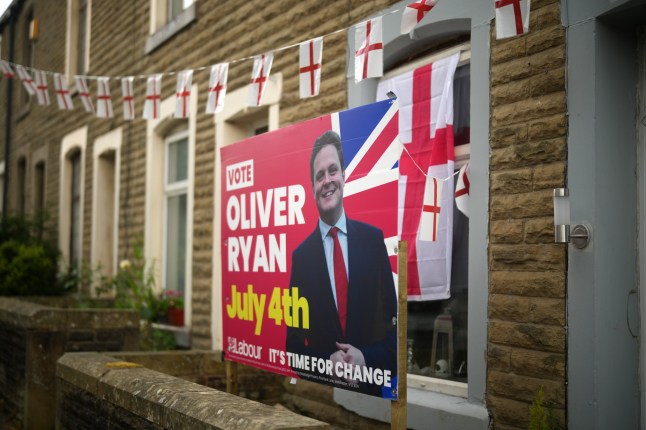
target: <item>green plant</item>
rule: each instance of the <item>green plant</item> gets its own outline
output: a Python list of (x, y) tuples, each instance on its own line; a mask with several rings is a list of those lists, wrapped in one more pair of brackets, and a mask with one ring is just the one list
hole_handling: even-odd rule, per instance
[(97, 291), (101, 294), (108, 291), (113, 291), (115, 300), (115, 305), (119, 308), (135, 309), (139, 311), (141, 322), (141, 348), (148, 350), (163, 350), (175, 348), (174, 334), (155, 328), (152, 323), (159, 322), (161, 316), (165, 314), (168, 307), (167, 301), (161, 300), (156, 293), (155, 285), (154, 266), (146, 264), (142, 246), (136, 245), (133, 251), (133, 259), (121, 261), (116, 275), (106, 281)]
[(57, 275), (58, 258), (60, 254), (51, 234), (45, 227), (47, 216), (43, 213), (32, 218), (13, 216), (5, 213), (0, 223), (0, 295), (54, 295), (61, 294), (65, 291), (62, 285), (58, 282)]
[(540, 386), (535, 395), (531, 406), (530, 407), (530, 420), (528, 430), (556, 430), (560, 428), (557, 418), (553, 415), (553, 409), (551, 403), (544, 404), (544, 391), (543, 386)]

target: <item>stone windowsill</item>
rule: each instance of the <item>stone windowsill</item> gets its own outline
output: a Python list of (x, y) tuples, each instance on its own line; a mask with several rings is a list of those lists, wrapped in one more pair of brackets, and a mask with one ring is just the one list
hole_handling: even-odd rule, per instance
[(148, 37), (145, 44), (145, 55), (149, 54), (162, 45), (168, 40), (188, 26), (194, 21), (196, 20), (197, 14), (197, 2), (194, 2), (180, 14), (177, 17)]

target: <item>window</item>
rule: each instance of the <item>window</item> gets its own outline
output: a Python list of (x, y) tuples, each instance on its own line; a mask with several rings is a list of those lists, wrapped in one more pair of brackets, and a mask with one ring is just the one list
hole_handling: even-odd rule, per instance
[(188, 171), (188, 144), (187, 133), (184, 131), (167, 138), (165, 144), (165, 170), (164, 193), (165, 205), (164, 216), (165, 220), (164, 225), (165, 238), (164, 242), (164, 278), (163, 285), (166, 290), (176, 290), (183, 294), (185, 290), (186, 272), (187, 202), (188, 189), (187, 185)]
[(69, 155), (69, 162), (71, 167), (70, 202), (70, 211), (69, 254), (71, 267), (78, 268), (81, 256), (80, 252), (81, 226), (81, 189), (82, 185), (81, 180), (81, 152), (77, 150), (73, 152)]
[(196, 19), (197, 13), (196, 4), (194, 0), (150, 0), (150, 20), (149, 37), (146, 41), (145, 48), (145, 53), (148, 54), (188, 26)]
[(34, 212), (38, 213), (42, 212), (45, 208), (45, 161), (40, 161), (34, 165)]
[(60, 161), (59, 217), (59, 246), (63, 260), (70, 269), (77, 268), (82, 259), (83, 229), (84, 175), (84, 157), (87, 138), (87, 127), (82, 127), (64, 137), (61, 144)]
[(144, 251), (147, 263), (153, 264), (158, 287), (167, 290), (175, 290), (182, 293), (184, 300), (184, 328), (171, 328), (179, 345), (190, 346), (190, 337), (192, 280), (194, 171), (195, 145), (198, 89), (197, 85), (192, 85), (188, 119), (175, 119), (174, 115), (176, 98), (172, 95), (161, 102), (159, 119), (147, 121), (146, 154), (146, 189), (144, 239)]
[(16, 198), (16, 210), (19, 216), (24, 216), (26, 213), (26, 204), (27, 182), (27, 161), (26, 157), (20, 157), (17, 163), (16, 180), (17, 191)]
[[(22, 65), (26, 67), (29, 72), (33, 74), (29, 69), (33, 64), (33, 42), (31, 36), (31, 24), (33, 20), (33, 9), (30, 9), (26, 15), (26, 20), (23, 27), (22, 35), (23, 39), (22, 56)], [(20, 103), (25, 109), (29, 106), (30, 96), (26, 91), (20, 91)]]
[(102, 274), (108, 276), (116, 273), (117, 268), (119, 204), (120, 180), (120, 151), (122, 140), (122, 129), (118, 128), (98, 137), (94, 142), (93, 155), (94, 175), (93, 182), (91, 248), (91, 257), (92, 267), (99, 267)]
[[(400, 35), (398, 31), (384, 32), (384, 69), (387, 75), (403, 65), (416, 68), (413, 58), (423, 62), (423, 55), (448, 53), (462, 43), (470, 53), (469, 59), (462, 58), (461, 66), (454, 77), (455, 95), (460, 101), (465, 99), (464, 91), (469, 93), (467, 105), (456, 101), (455, 114), (463, 119), (454, 118), (456, 142), (462, 144), (455, 147), (457, 168), (468, 159), (470, 166), (470, 218), (461, 220), (468, 225), (468, 235), (459, 238), (455, 236), (456, 248), (461, 241), (469, 244), (452, 258), (456, 261), (467, 260), (460, 255), (468, 255), (467, 269), (456, 275), (457, 263), (453, 265), (452, 298), (456, 303), (449, 303), (453, 332), (453, 359), (452, 380), (434, 375), (438, 355), (449, 353), (448, 324), (439, 323), (438, 328), (435, 364), (430, 357), (435, 319), (445, 311), (442, 303), (430, 304), (411, 304), (410, 308), (417, 306), (435, 307), (435, 309), (411, 309), (409, 332), (413, 341), (411, 348), (412, 361), (424, 375), (408, 374), (408, 428), (427, 428), (434, 423), (437, 428), (485, 428), (488, 423), (488, 413), (485, 407), (488, 283), (488, 191), (489, 115), (490, 15), (478, 2), (468, 5), (446, 4), (446, 8), (428, 15), (415, 28), (410, 35)], [(348, 104), (350, 108), (372, 102), (376, 99), (378, 80), (370, 79), (355, 83), (351, 64), (347, 76)], [(381, 413), (381, 403), (364, 401), (351, 393), (334, 390), (335, 401), (364, 416), (382, 420), (388, 419), (385, 413)], [(384, 28), (399, 28), (402, 11), (407, 3), (402, 1), (377, 14), (383, 16)], [(349, 32), (346, 49), (351, 53), (354, 48), (354, 34)], [(467, 229), (460, 228), (461, 218), (455, 218), (454, 228), (467, 234)], [(460, 287), (466, 289), (461, 300), (457, 300)], [(460, 315), (468, 317), (468, 324), (458, 320)], [(423, 339), (416, 335), (425, 331), (427, 336)], [(416, 321), (416, 313), (425, 316)], [(466, 344), (466, 351), (460, 349)]]
[(91, 69), (89, 64), (90, 58), (89, 52), (90, 42), (91, 4), (91, 0), (67, 0), (67, 28), (66, 51), (66, 75), (72, 80), (74, 75), (82, 75), (87, 73)]

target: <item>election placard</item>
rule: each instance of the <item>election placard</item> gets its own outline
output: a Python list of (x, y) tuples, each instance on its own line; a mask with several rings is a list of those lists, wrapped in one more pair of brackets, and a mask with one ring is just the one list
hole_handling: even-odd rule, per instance
[(314, 119), (249, 138), (221, 149), (222, 182), (222, 322), (226, 359), (280, 374), (391, 399), (397, 398), (397, 319), (396, 278), (398, 174), (398, 161), (401, 149), (398, 137), (398, 106), (396, 100), (388, 100)]

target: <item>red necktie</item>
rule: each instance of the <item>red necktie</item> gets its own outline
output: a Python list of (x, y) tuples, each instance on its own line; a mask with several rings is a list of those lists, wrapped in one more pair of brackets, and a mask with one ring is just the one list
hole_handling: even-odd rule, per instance
[(336, 226), (329, 230), (329, 235), (333, 238), (334, 244), (334, 252), (333, 256), (334, 266), (334, 273), (338, 312), (339, 318), (344, 335), (345, 335), (347, 310), (347, 298), (348, 282), (345, 265), (343, 254), (337, 234), (339, 230)]

